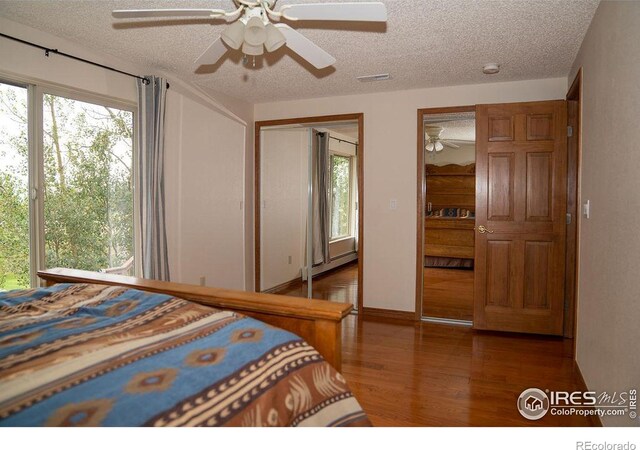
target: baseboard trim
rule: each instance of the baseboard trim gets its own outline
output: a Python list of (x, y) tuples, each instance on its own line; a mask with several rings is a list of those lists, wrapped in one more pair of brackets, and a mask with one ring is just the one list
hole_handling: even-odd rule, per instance
[(302, 284), (302, 282), (300, 278), (299, 277), (268, 289), (261, 291), (261, 293), (273, 294), (279, 291), (292, 288)]
[(403, 311), (386, 309), (369, 307), (363, 307), (362, 316), (365, 317), (374, 317), (391, 319), (404, 321), (409, 322), (415, 322), (415, 313), (411, 311)]
[[(576, 360), (573, 360), (574, 370), (577, 375), (579, 387), (580, 391), (589, 391), (588, 387), (585, 381), (584, 377), (578, 364)], [(604, 427), (604, 426), (599, 415), (590, 416), (592, 421), (592, 425), (598, 427)]]

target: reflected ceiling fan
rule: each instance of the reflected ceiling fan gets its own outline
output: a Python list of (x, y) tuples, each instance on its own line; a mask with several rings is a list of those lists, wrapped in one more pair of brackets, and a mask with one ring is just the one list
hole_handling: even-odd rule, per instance
[(385, 5), (380, 2), (363, 2), (317, 3), (283, 5), (278, 12), (274, 10), (277, 0), (233, 0), (237, 8), (231, 12), (220, 9), (155, 9), (133, 10), (115, 10), (111, 13), (116, 19), (164, 18), (189, 18), (216, 19), (221, 18), (233, 23), (225, 28), (221, 35), (202, 53), (195, 62), (198, 66), (208, 64), (215, 64), (229, 49), (240, 50), (247, 56), (260, 56), (266, 51), (271, 52), (285, 45), (319, 70), (335, 64), (335, 58), (285, 23), (270, 23), (284, 19), (290, 21), (357, 21), (384, 22), (388, 19)]
[(445, 146), (456, 149), (461, 147), (459, 145), (455, 144), (449, 140), (441, 139), (441, 135), (445, 128), (439, 126), (435, 126), (425, 125), (425, 147), (426, 151), (431, 152), (439, 152), (443, 150)]

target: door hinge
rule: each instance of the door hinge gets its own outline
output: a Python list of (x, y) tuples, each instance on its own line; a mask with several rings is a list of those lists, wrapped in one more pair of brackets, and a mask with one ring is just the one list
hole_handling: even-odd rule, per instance
[(567, 126), (567, 137), (572, 137), (573, 135), (573, 127), (571, 126)]
[(570, 213), (566, 213), (566, 224), (571, 224), (572, 222), (572, 214)]

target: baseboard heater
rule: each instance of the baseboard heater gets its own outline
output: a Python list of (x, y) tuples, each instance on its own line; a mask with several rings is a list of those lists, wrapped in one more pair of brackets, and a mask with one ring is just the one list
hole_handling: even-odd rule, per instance
[[(316, 276), (323, 273), (349, 263), (358, 259), (358, 255), (356, 251), (348, 254), (341, 256), (329, 262), (329, 263), (313, 267), (312, 272), (312, 276)], [(302, 280), (305, 281), (307, 280), (307, 271), (305, 266), (302, 270)]]

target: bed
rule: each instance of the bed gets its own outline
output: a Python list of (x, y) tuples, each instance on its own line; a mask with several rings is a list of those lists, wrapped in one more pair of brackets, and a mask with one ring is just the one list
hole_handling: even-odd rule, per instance
[(371, 425), (340, 372), (340, 323), (351, 309), (351, 305), (202, 287), (66, 269), (38, 272), (47, 287), (0, 293), (0, 426), (348, 426)]

